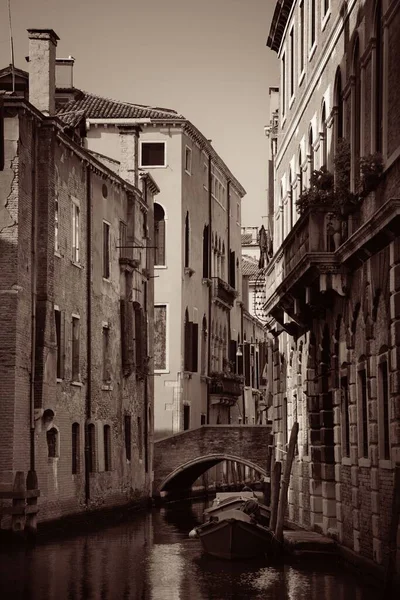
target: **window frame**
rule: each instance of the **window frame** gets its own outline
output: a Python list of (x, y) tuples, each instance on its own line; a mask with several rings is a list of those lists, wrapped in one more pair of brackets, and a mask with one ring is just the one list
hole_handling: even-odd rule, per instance
[(286, 51), (283, 51), (281, 59), (281, 77), (282, 85), (281, 108), (281, 112), (282, 116), (281, 123), (283, 124), (286, 118), (286, 73), (287, 69), (286, 60)]
[[(379, 465), (384, 468), (391, 468), (391, 459), (392, 455), (390, 426), (391, 418), (391, 412), (390, 401), (391, 397), (390, 390), (390, 379), (389, 356), (389, 352), (384, 352), (378, 356), (377, 363), (377, 382), (378, 436)], [(384, 364), (386, 367), (387, 396), (387, 415), (385, 415), (385, 411), (382, 375), (382, 368)], [(385, 417), (387, 420), (387, 430), (385, 426)], [(387, 455), (385, 449), (387, 441), (387, 446), (388, 452)]]
[[(163, 302), (154, 302), (154, 314), (157, 307), (166, 307), (165, 327), (166, 331), (165, 332), (165, 365), (166, 365), (165, 369), (157, 369), (154, 364), (154, 373), (170, 373), (169, 360), (169, 303)], [(154, 323), (155, 321), (155, 313), (154, 315)], [(155, 339), (153, 343), (155, 347)]]
[(71, 260), (73, 264), (79, 266), (81, 265), (80, 246), (80, 204), (79, 200), (71, 196), (71, 208), (72, 216), (71, 220), (72, 236), (71, 241), (72, 245), (71, 250)]
[(103, 322), (102, 327), (102, 380), (103, 386), (109, 386), (111, 382), (111, 375), (112, 371), (110, 363), (111, 356), (110, 351), (110, 326), (108, 322)]
[(191, 175), (192, 173), (192, 149), (187, 145), (185, 145), (185, 169), (184, 169), (186, 174)]
[[(144, 169), (157, 168), (167, 168), (167, 145), (165, 140), (140, 140), (139, 149), (139, 167)], [(153, 164), (143, 165), (143, 144), (163, 144), (164, 148), (164, 164), (157, 165)]]
[[(166, 215), (164, 207), (158, 202), (154, 202), (153, 210), (155, 215), (156, 206), (160, 207), (164, 214), (164, 218), (159, 220), (154, 217), (154, 247), (155, 245), (154, 254), (154, 268), (167, 268), (166, 259)], [(159, 236), (160, 232), (159, 223), (163, 223), (163, 262), (159, 264), (157, 260), (159, 257)]]
[[(366, 361), (361, 361), (357, 366), (357, 410), (358, 422), (357, 426), (358, 440), (358, 460), (360, 465), (363, 466), (363, 463), (370, 462), (369, 445), (369, 430), (368, 407), (368, 380), (367, 365)], [(365, 387), (360, 379), (365, 375)], [(364, 388), (365, 390), (365, 398), (364, 395)]]
[(76, 475), (80, 473), (80, 424), (77, 422), (73, 422), (71, 428), (71, 471), (72, 475)]
[[(103, 240), (102, 247), (102, 278), (106, 281), (110, 281), (111, 277), (111, 223), (103, 219), (102, 240)], [(106, 230), (108, 232), (107, 239), (107, 254), (105, 253), (106, 245), (105, 234)]]
[[(80, 364), (80, 316), (76, 314), (72, 314), (71, 321), (71, 384), (81, 384), (80, 377), (81, 379)], [(78, 333), (78, 338), (76, 341), (74, 338), (74, 325), (75, 321), (78, 325), (77, 329)], [(74, 347), (77, 347), (78, 351), (77, 357), (74, 358)], [(76, 373), (74, 365), (76, 362), (78, 365), (78, 370)], [(77, 346), (74, 345), (77, 344)], [(77, 377), (74, 376), (77, 375)]]
[(309, 62), (310, 62), (315, 52), (317, 45), (317, 9), (316, 0), (310, 0), (309, 3), (309, 54), (308, 58)]
[(295, 27), (293, 23), (289, 32), (289, 42), (290, 64), (289, 87), (289, 108), (291, 108), (295, 98)]
[(300, 86), (304, 78), (305, 74), (305, 46), (306, 48), (305, 39), (305, 0), (301, 0), (299, 3), (299, 26), (300, 30), (299, 39), (298, 44), (299, 42), (299, 81), (298, 85)]

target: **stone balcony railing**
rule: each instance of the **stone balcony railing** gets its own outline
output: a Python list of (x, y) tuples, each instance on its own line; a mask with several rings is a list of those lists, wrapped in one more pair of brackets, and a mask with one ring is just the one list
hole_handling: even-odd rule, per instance
[(228, 307), (232, 308), (235, 300), (239, 293), (231, 286), (221, 278), (217, 277), (213, 279), (213, 295), (214, 299), (218, 300)]

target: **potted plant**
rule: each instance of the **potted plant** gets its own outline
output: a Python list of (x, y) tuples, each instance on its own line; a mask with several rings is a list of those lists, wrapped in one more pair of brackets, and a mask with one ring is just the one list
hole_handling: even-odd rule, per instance
[(338, 142), (334, 159), (335, 173), (334, 193), (335, 197), (335, 203), (334, 203), (338, 213), (344, 215), (349, 214), (355, 210), (362, 200), (358, 195), (354, 194), (350, 191), (351, 165), (351, 151), (350, 144), (346, 139), (342, 138)]
[(311, 206), (324, 205), (329, 205), (334, 203), (334, 175), (323, 166), (319, 169), (312, 172), (310, 180), (310, 187), (307, 189), (302, 191), (299, 198), (296, 202), (296, 206), (299, 213), (302, 214)]
[(378, 184), (383, 171), (383, 160), (382, 155), (378, 152), (361, 157), (359, 161), (360, 175), (360, 181), (362, 190), (362, 194), (364, 197), (376, 188)]

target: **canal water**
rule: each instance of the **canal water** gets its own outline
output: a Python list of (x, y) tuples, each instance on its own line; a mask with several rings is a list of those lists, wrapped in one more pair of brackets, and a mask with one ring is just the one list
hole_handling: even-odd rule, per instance
[(59, 537), (55, 539), (40, 539), (34, 547), (0, 548), (0, 599), (5, 600), (87, 600), (248, 600), (379, 600), (380, 595), (377, 589), (369, 587), (330, 558), (317, 564), (270, 565), (264, 560), (243, 563), (222, 561), (202, 555), (200, 540), (188, 538), (188, 531), (201, 522), (205, 502), (175, 504), (155, 509), (147, 513), (137, 513), (123, 522), (82, 534)]

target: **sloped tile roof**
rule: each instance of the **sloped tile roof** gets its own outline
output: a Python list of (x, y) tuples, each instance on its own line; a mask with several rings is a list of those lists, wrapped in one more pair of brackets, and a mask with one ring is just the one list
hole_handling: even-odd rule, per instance
[(102, 97), (89, 93), (83, 91), (79, 91), (74, 99), (60, 107), (57, 112), (57, 116), (70, 126), (77, 112), (85, 115), (85, 118), (116, 118), (123, 119), (148, 118), (158, 120), (164, 119), (181, 121), (186, 119), (174, 110), (122, 102)]
[(260, 270), (259, 266), (258, 265), (258, 260), (252, 257), (245, 255), (243, 256), (242, 257), (242, 275), (246, 277), (252, 277), (258, 274)]

